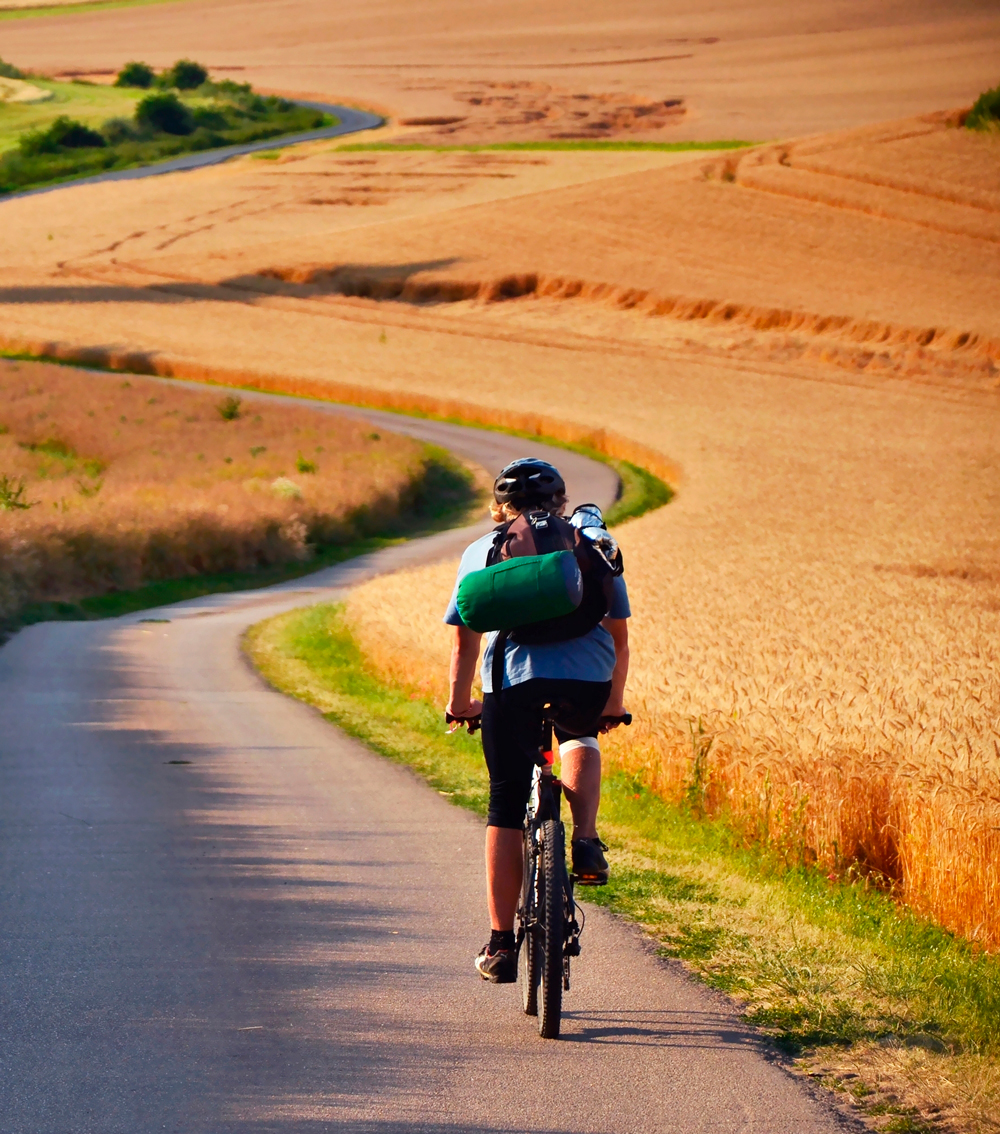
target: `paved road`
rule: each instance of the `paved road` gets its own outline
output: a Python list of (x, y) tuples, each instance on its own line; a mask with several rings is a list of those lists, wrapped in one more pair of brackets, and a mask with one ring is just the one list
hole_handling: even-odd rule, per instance
[[(519, 1011), (517, 988), (486, 986), (473, 973), (470, 959), (484, 937), (480, 820), (452, 806), (405, 770), (377, 758), (307, 708), (266, 688), (243, 661), (238, 642), (245, 627), (279, 610), (337, 596), (376, 573), (454, 553), (471, 535), (468, 530), (392, 548), (269, 590), (206, 598), (109, 622), (37, 624), (0, 649), (0, 1126), (2, 1134), (177, 1134), (369, 1132), (643, 1134), (655, 1132), (831, 1134), (845, 1124), (803, 1085), (770, 1060), (724, 1002), (653, 956), (636, 932), (591, 908), (561, 1042), (542, 1041)], [(387, 415), (395, 426), (448, 443), (492, 467), (525, 451), (526, 443), (496, 434)], [(606, 503), (613, 487), (604, 468), (560, 452), (573, 495)]]
[(299, 100), (294, 100), (300, 105), (320, 110), (338, 119), (337, 125), (285, 136), (194, 153), (139, 167), (109, 172), (0, 196), (0, 202), (16, 198), (52, 192), (71, 187), (110, 181), (130, 180), (202, 168), (223, 162), (237, 156), (277, 149), (304, 142), (338, 137), (382, 126), (385, 120), (378, 115), (338, 105)]

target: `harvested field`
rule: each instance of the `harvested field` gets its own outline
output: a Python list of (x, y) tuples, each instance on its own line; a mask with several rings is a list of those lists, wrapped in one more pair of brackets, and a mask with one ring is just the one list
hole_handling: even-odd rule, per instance
[[(747, 5), (735, 0), (712, 5), (625, 0), (613, 7), (591, 0), (545, 5), (450, 0), (430, 7), (399, 0), (358, 7), (303, 0), (290, 6), (267, 0), (228, 0), (224, 3), (166, 4), (12, 21), (4, 26), (4, 56), (44, 72), (100, 73), (139, 57), (159, 67), (192, 52), (212, 66), (213, 75), (251, 82), (256, 88), (365, 102), (400, 119), (425, 121), (405, 128), (427, 138), (456, 125), (458, 138), (482, 141), (574, 133), (574, 121), (585, 122), (587, 136), (772, 139), (842, 128), (971, 103), (980, 90), (995, 83), (1000, 42), (1000, 15), (987, 0), (922, 0), (896, 5), (864, 2)], [(605, 98), (604, 114), (573, 118)], [(656, 105), (671, 113), (654, 126)]]
[(0, 360), (0, 623), (12, 619), (27, 602), (72, 600), (135, 587), (149, 581), (309, 560), (317, 546), (329, 547), (383, 530), (414, 500), (423, 477), (427, 455), (421, 444), (294, 406), (244, 405), (230, 393), (175, 389), (147, 380), (75, 371), (52, 365)]

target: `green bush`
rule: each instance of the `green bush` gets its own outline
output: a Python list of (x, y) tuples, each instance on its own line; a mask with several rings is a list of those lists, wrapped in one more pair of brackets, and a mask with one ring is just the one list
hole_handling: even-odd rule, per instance
[(6, 62), (0, 58), (0, 77), (15, 79), (26, 79), (25, 73), (13, 65)]
[(247, 85), (224, 83), (204, 85), (198, 95), (213, 99), (211, 104), (189, 108), (172, 91), (156, 90), (139, 101), (134, 119), (114, 118), (103, 123), (100, 134), (66, 118), (44, 132), (37, 132), (24, 138), (19, 149), (0, 154), (0, 195), (65, 180), (148, 164), (183, 154), (302, 132), (332, 124), (325, 114), (272, 97), (260, 97)]
[(64, 115), (58, 117), (47, 129), (32, 131), (22, 136), (19, 142), (19, 150), (22, 155), (29, 157), (45, 154), (57, 154), (67, 149), (100, 148), (105, 146), (106, 142), (103, 136), (85, 125)]
[(221, 130), (227, 128), (230, 124), (225, 110), (218, 107), (203, 106), (192, 109), (192, 119), (196, 128), (205, 128), (213, 130)]
[(100, 132), (109, 146), (117, 146), (124, 142), (139, 139), (140, 131), (134, 120), (117, 117), (105, 121), (101, 127)]
[(192, 90), (198, 88), (208, 80), (208, 72), (203, 66), (191, 60), (184, 59), (178, 61), (166, 72), (160, 78), (164, 86), (175, 88), (179, 90)]
[(242, 398), (238, 396), (229, 395), (220, 402), (216, 407), (219, 416), (225, 421), (232, 421), (238, 419), (241, 415)]
[(127, 62), (118, 74), (114, 86), (119, 87), (126, 87), (144, 89), (150, 88), (155, 80), (155, 73), (147, 64), (137, 61)]
[(965, 127), (973, 129), (982, 130), (1000, 127), (1000, 85), (981, 94), (971, 109), (965, 120)]
[(148, 95), (139, 102), (135, 112), (136, 123), (151, 130), (179, 136), (191, 134), (195, 127), (193, 115), (190, 109), (181, 102), (172, 91)]

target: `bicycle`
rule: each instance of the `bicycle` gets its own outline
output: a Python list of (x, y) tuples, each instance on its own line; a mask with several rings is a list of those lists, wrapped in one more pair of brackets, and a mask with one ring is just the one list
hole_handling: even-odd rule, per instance
[[(553, 774), (553, 719), (543, 718), (543, 736), (536, 761), (524, 825), (524, 870), (521, 895), (517, 913), (516, 944), (524, 1014), (538, 1017), (538, 1032), (542, 1038), (557, 1039), (561, 1029), (562, 993), (570, 989), (570, 959), (581, 954), (579, 942), (586, 920), (573, 895), (574, 876), (566, 869), (565, 829), (560, 817), (562, 784)], [(457, 728), (466, 726), (471, 734), (480, 728), (481, 718), (457, 718), (446, 713), (446, 722)], [(600, 726), (631, 725), (632, 714), (626, 713), (619, 717), (602, 717)]]
[[(580, 938), (586, 920), (573, 895), (575, 876), (566, 869), (565, 830), (560, 815), (562, 784), (553, 774), (552, 719), (545, 718), (543, 738), (535, 768), (524, 827), (524, 871), (516, 934), (523, 1013), (537, 1017), (539, 1036), (555, 1040), (560, 1034), (563, 992), (570, 990), (570, 958), (580, 955)], [(602, 724), (631, 724), (631, 714), (602, 719)]]

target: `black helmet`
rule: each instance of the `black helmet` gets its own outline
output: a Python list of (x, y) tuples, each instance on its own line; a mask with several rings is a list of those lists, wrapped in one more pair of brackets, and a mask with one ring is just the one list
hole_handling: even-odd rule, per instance
[(494, 485), (494, 498), (498, 504), (510, 504), (519, 510), (541, 504), (560, 494), (565, 492), (565, 484), (558, 470), (548, 462), (532, 458), (521, 458), (505, 466), (496, 478)]

